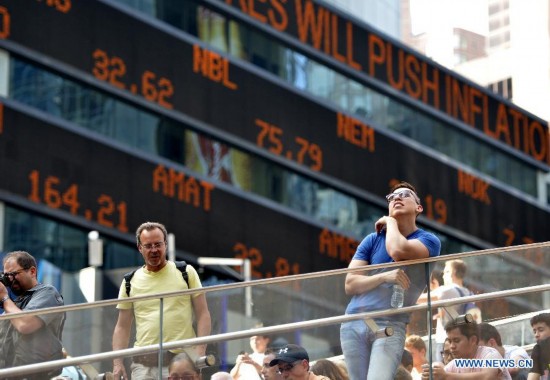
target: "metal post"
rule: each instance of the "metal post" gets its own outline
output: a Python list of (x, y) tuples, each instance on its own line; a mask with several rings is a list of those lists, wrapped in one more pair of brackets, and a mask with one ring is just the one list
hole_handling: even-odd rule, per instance
[(173, 233), (169, 233), (167, 237), (167, 246), (168, 260), (173, 261), (173, 263), (176, 259), (175, 239), (175, 235)]
[[(245, 288), (245, 317), (252, 317), (252, 308), (253, 304), (252, 297), (252, 288), (249, 286)], [(250, 259), (244, 259), (243, 261), (242, 272), (245, 282), (251, 282), (251, 266)]]
[(103, 240), (99, 238), (99, 234), (98, 231), (90, 231), (88, 234), (88, 265), (93, 267), (102, 266), (103, 264)]

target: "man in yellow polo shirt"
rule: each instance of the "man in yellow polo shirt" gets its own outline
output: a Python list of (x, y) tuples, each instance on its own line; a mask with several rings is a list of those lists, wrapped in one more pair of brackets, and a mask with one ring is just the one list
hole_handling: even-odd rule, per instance
[[(131, 278), (131, 291), (127, 292), (126, 279), (120, 286), (119, 299), (144, 295), (198, 288), (202, 286), (196, 270), (189, 265), (186, 266), (187, 282), (175, 263), (166, 259), (167, 246), (167, 230), (163, 224), (151, 222), (146, 222), (139, 226), (136, 232), (137, 246), (145, 261), (145, 265), (137, 270)], [(174, 341), (209, 335), (211, 331), (211, 319), (204, 293), (165, 298), (163, 308), (163, 342)], [(136, 320), (136, 340), (133, 347), (141, 347), (158, 343), (160, 314), (159, 299), (137, 302), (123, 302), (118, 304), (119, 316), (113, 335), (113, 351), (128, 348), (132, 322)], [(155, 380), (159, 378), (158, 354), (154, 353), (134, 357), (131, 367), (132, 379), (145, 380)], [(113, 372), (115, 379), (128, 379), (122, 358), (116, 358), (113, 362)], [(185, 350), (193, 358), (205, 355), (206, 346), (197, 346)], [(162, 377), (168, 376), (168, 363), (175, 353), (166, 351), (162, 365)], [(196, 321), (197, 331), (193, 331), (193, 313)]]

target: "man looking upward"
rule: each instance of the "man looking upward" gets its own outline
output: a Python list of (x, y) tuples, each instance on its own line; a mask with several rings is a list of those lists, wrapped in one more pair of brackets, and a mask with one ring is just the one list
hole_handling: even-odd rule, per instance
[[(368, 235), (360, 244), (348, 268), (356, 268), (371, 264), (379, 264), (434, 257), (440, 254), (441, 241), (434, 235), (417, 227), (416, 218), (424, 210), (415, 189), (410, 183), (402, 182), (394, 186), (386, 197), (388, 202), (388, 215), (381, 217), (375, 224), (375, 232)], [(397, 314), (374, 320), (380, 328), (393, 327), (394, 335), (375, 339), (375, 332), (368, 327), (363, 320), (342, 323), (340, 335), (342, 348), (348, 369), (350, 380), (392, 380), (400, 363), (405, 341), (405, 329), (409, 319), (409, 314)], [(345, 282), (345, 293), (353, 296), (346, 310), (346, 314), (353, 314), (371, 311), (389, 309), (393, 285), (398, 284), (406, 290), (404, 306), (414, 305), (426, 285), (424, 268), (421, 264), (400, 269), (378, 269), (366, 272), (352, 272), (347, 274)]]

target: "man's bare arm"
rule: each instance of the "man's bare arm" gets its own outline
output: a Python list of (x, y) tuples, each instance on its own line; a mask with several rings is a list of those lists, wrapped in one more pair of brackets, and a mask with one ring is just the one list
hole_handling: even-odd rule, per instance
[[(133, 309), (120, 309), (118, 319), (114, 330), (112, 342), (113, 351), (128, 348), (131, 328), (133, 321)], [(125, 370), (123, 358), (115, 358), (113, 361), (113, 374), (117, 380), (122, 376), (126, 379), (128, 378)]]
[[(353, 295), (365, 293), (377, 287), (383, 283), (398, 283), (402, 285), (404, 289), (408, 289), (410, 285), (410, 280), (403, 270), (399, 269), (394, 270), (373, 275), (364, 274), (359, 271), (346, 274), (345, 287), (345, 291), (347, 295)], [(348, 267), (351, 268), (355, 268), (367, 265), (369, 262), (362, 260), (352, 260)]]
[[(15, 318), (10, 320), (11, 324), (15, 327), (18, 332), (24, 335), (33, 333), (39, 329), (44, 325), (44, 321), (37, 316), (23, 316), (25, 317)], [(6, 314), (13, 314), (20, 313), (24, 310), (19, 309), (14, 302), (9, 298), (6, 302), (5, 300), (3, 307)]]
[(426, 246), (417, 239), (412, 239), (408, 240), (405, 236), (403, 236), (399, 230), (396, 218), (388, 216), (384, 216), (377, 221), (377, 225), (384, 224), (386, 229), (386, 249), (394, 261), (398, 261), (428, 258), (429, 256), (429, 252)]
[[(193, 307), (197, 323), (197, 337), (206, 336), (210, 335), (211, 331), (211, 318), (207, 303), (205, 294), (200, 294), (192, 299)], [(204, 356), (206, 351), (206, 345), (202, 345), (197, 348), (199, 356)]]

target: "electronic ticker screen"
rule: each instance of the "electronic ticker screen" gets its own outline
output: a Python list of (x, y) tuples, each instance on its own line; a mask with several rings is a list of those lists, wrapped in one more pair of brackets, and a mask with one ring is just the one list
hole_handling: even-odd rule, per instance
[[(4, 19), (2, 37), (73, 66), (112, 86), (166, 108), (181, 112), (252, 143), (272, 154), (302, 165), (313, 173), (323, 173), (355, 187), (382, 196), (395, 180), (408, 180), (420, 189), (425, 215), (436, 222), (456, 228), (497, 246), (511, 245), (547, 240), (546, 225), (548, 212), (533, 203), (517, 197), (466, 171), (433, 158), (379, 131), (360, 120), (309, 99), (268, 77), (254, 73), (250, 66), (234, 61), (206, 47), (195, 39), (180, 32), (166, 32), (100, 1), (45, 2), (4, 0)], [(30, 29), (28, 25), (41, 25)]]
[(254, 276), (260, 278), (310, 272), (345, 267), (351, 258), (358, 242), (321, 226), (311, 224), (276, 209), (245, 198), (194, 175), (183, 167), (164, 163), (125, 152), (88, 136), (83, 136), (55, 123), (50, 116), (34, 117), (15, 107), (0, 103), (0, 151), (4, 153), (0, 165), (0, 175), (4, 178), (3, 189), (28, 201), (68, 213), (99, 225), (125, 233), (133, 233), (139, 224), (149, 220), (156, 220), (164, 223), (169, 231), (175, 234), (178, 248), (199, 256), (222, 257), (241, 257), (250, 259)]

